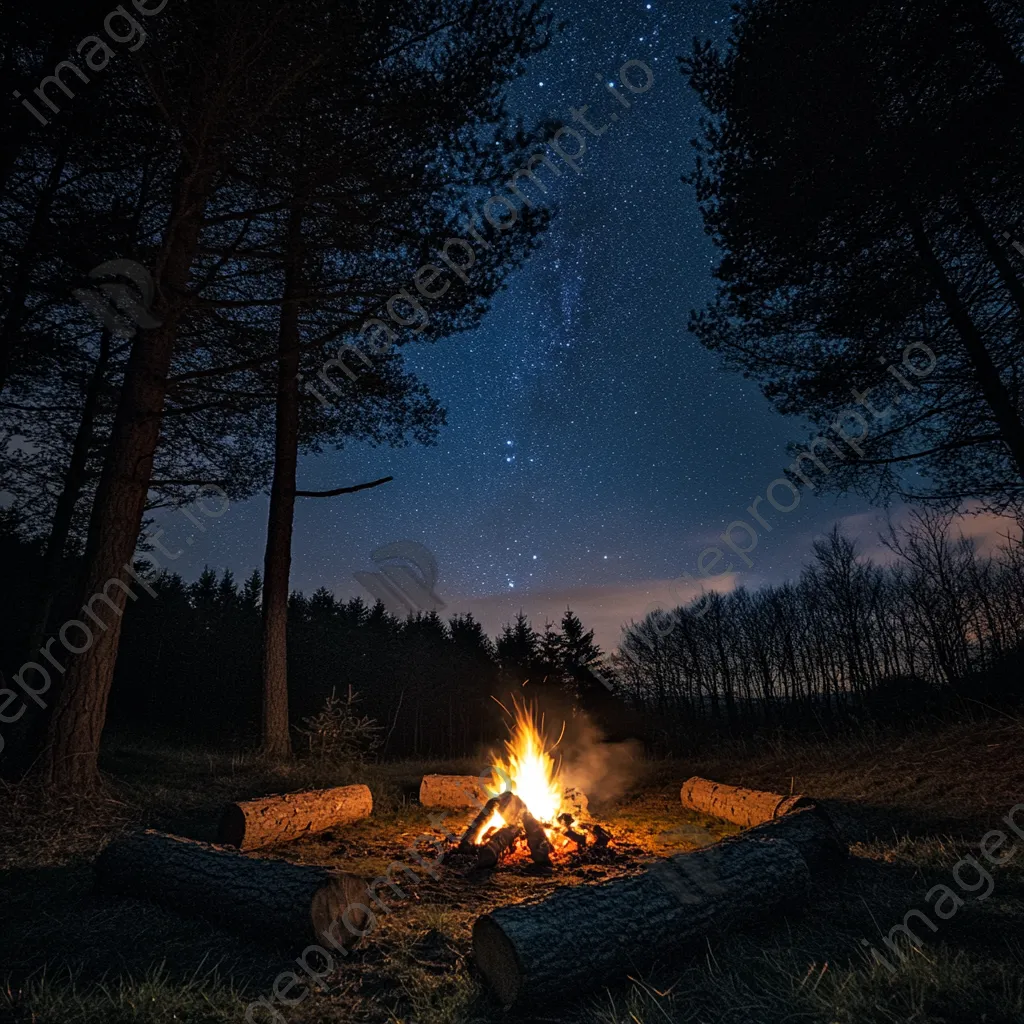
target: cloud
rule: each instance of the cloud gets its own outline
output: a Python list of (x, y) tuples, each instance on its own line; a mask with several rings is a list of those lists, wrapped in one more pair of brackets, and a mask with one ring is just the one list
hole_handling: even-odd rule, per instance
[[(618, 647), (623, 627), (633, 621), (639, 621), (656, 608), (670, 609), (690, 603), (703, 593), (699, 580), (687, 577), (687, 583), (677, 579), (652, 579), (597, 586), (579, 586), (529, 592), (512, 590), (490, 595), (468, 597), (446, 593), (442, 582), (440, 592), (446, 606), (440, 611), (444, 618), (471, 611), (492, 638), (522, 610), (539, 633), (547, 620), (557, 627), (568, 605), (580, 617), (586, 629), (594, 629), (596, 641), (607, 654)], [(860, 556), (880, 564), (891, 564), (898, 557), (882, 545), (878, 536), (885, 533), (890, 519), (898, 526), (907, 520), (911, 510), (903, 505), (891, 511), (873, 510), (842, 517), (835, 521), (843, 533), (857, 540)], [(982, 512), (975, 506), (966, 506), (953, 520), (953, 535), (962, 534), (972, 540), (980, 554), (989, 555), (1005, 544), (1007, 534), (1018, 539), (1022, 531), (1014, 519)], [(797, 577), (802, 565), (809, 563), (813, 557), (810, 540), (824, 537), (827, 531), (815, 534), (802, 533), (792, 541), (799, 541), (799, 552), (785, 573), (733, 572), (718, 579), (712, 589), (729, 593), (741, 583), (751, 589)], [(358, 593), (366, 600), (367, 593), (343, 583), (338, 592), (343, 600)]]
[(1020, 540), (1022, 531), (1020, 525), (1014, 517), (997, 515), (993, 513), (967, 509), (959, 514), (954, 522), (954, 532), (958, 531), (964, 536), (973, 541), (978, 552), (984, 555), (994, 554), (997, 550), (1006, 546), (1008, 537), (1014, 540)]
[[(990, 556), (1006, 546), (1007, 538), (1020, 539), (1022, 531), (1015, 518), (984, 511), (975, 503), (968, 503), (953, 517), (949, 535), (954, 538), (962, 535), (973, 542), (978, 553), (983, 556)], [(881, 543), (878, 535), (887, 533), (889, 520), (898, 528), (908, 522), (912, 509), (908, 506), (902, 506), (888, 513), (882, 510), (862, 513), (841, 518), (838, 522), (841, 532), (858, 541), (858, 551), (861, 557), (882, 564), (890, 564), (898, 560), (897, 556)]]
[[(516, 594), (512, 593), (469, 598), (445, 597), (447, 605), (445, 615), (471, 611), (490, 635), (498, 635), (504, 623), (511, 621), (520, 609), (528, 616), (535, 630), (542, 632), (545, 620), (558, 624), (568, 605), (578, 615), (586, 628), (595, 630), (595, 640), (606, 653), (617, 647), (623, 626), (634, 620), (638, 621), (655, 608), (672, 608), (686, 604), (700, 596), (703, 590), (697, 581), (685, 582), (668, 579), (602, 586), (578, 587)], [(716, 582), (714, 589), (728, 591), (735, 587), (735, 575), (729, 575)]]

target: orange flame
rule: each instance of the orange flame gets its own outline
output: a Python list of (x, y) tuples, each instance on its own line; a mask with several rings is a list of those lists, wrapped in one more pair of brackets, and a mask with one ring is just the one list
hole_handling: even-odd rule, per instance
[[(520, 798), (538, 822), (549, 824), (555, 822), (562, 807), (563, 785), (559, 776), (559, 768), (545, 746), (543, 731), (543, 716), (538, 720), (535, 710), (517, 703), (510, 738), (505, 741), (505, 757), (499, 760), (492, 771), (491, 791), (496, 795), (510, 790)], [(491, 829), (503, 827), (505, 822), (499, 811), (495, 811), (477, 834), (477, 842)]]

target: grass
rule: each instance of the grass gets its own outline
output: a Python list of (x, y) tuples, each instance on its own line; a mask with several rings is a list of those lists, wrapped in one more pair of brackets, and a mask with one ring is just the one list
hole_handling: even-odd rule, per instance
[[(483, 1024), (497, 1020), (605, 1024), (894, 1024), (1007, 1024), (1024, 1020), (1024, 850), (1006, 866), (992, 871), (994, 890), (988, 900), (970, 899), (933, 934), (927, 930), (893, 971), (871, 959), (861, 940), (883, 949), (882, 938), (939, 883), (953, 886), (951, 867), (1024, 796), (1024, 724), (1006, 719), (944, 727), (903, 738), (877, 736), (754, 752), (724, 747), (710, 756), (645, 764), (627, 795), (598, 812), (631, 856), (608, 868), (588, 866), (546, 878), (508, 871), (469, 886), (464, 879), (425, 880), (380, 917), (380, 927), (326, 987), (284, 1014), (294, 1024)], [(430, 824), (414, 799), (418, 778), (427, 770), (469, 771), (477, 765), (391, 764), (355, 772), (303, 764), (280, 767), (254, 758), (121, 744), (105, 758), (109, 794), (89, 805), (45, 804), (24, 788), (0, 792), (0, 907), (0, 1022), (16, 1024), (216, 1024), (242, 1021), (248, 1002), (271, 992), (274, 979), (299, 953), (262, 948), (207, 924), (134, 901), (111, 901), (92, 891), (90, 862), (111, 836), (145, 825), (209, 840), (225, 800), (290, 789), (367, 780), (375, 792), (374, 818), (270, 853), (376, 875)], [(642, 867), (642, 863), (734, 830), (681, 812), (678, 785), (691, 774), (782, 791), (805, 791), (823, 800), (853, 839), (854, 862), (843, 877), (817, 882), (808, 911), (773, 926), (714, 940), (690, 958), (666, 955), (604, 991), (573, 993), (565, 1005), (507, 1016), (486, 992), (471, 957), (470, 927), (477, 916), (495, 906)]]
[(137, 980), (129, 976), (91, 982), (63, 973), (41, 972), (17, 988), (9, 984), (0, 997), (0, 1012), (6, 1012), (13, 1020), (24, 1019), (42, 1024), (80, 1022), (111, 1024), (168, 1024), (185, 1021), (197, 1024), (218, 1024), (239, 1019), (239, 1010), (245, 1003), (233, 985), (221, 977), (216, 969), (195, 971), (191, 976), (174, 978), (160, 962)]

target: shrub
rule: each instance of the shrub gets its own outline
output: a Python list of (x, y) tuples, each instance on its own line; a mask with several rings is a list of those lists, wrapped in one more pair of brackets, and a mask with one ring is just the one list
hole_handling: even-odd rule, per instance
[(334, 689), (318, 714), (303, 719), (303, 726), (298, 730), (307, 740), (309, 755), (320, 762), (363, 764), (383, 742), (380, 736), (381, 727), (374, 718), (358, 715), (357, 707), (362, 698), (350, 685), (344, 698), (338, 697)]

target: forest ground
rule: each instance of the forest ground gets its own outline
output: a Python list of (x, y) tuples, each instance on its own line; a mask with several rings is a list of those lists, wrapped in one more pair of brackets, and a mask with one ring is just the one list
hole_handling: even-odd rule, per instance
[[(1024, 796), (1024, 722), (1005, 718), (936, 728), (901, 737), (879, 735), (819, 744), (791, 744), (754, 753), (733, 747), (698, 757), (645, 763), (629, 792), (612, 805), (591, 808), (616, 837), (615, 855), (540, 878), (519, 867), (470, 880), (442, 868), (439, 882), (427, 877), (400, 901), (381, 890), (392, 910), (324, 990), (284, 1013), (288, 1021), (382, 1024), (472, 1024), (500, 1020), (653, 1024), (664, 1021), (709, 1024), (892, 1024), (1008, 1024), (1024, 1020), (1024, 841), (1014, 861), (993, 871), (994, 892), (982, 902), (959, 890), (950, 873), (961, 855), (978, 853), (978, 843)], [(145, 903), (105, 898), (93, 893), (91, 863), (107, 840), (129, 828), (154, 827), (201, 839), (212, 838), (220, 808), (228, 800), (310, 786), (368, 781), (375, 793), (375, 815), (362, 823), (269, 851), (269, 855), (334, 865), (375, 878), (430, 826), (414, 795), (424, 771), (479, 771), (476, 765), (401, 762), (352, 772), (306, 764), (274, 769), (250, 757), (113, 742), (104, 762), (110, 796), (93, 804), (41, 807), (32, 793), (14, 788), (0, 793), (0, 1019), (21, 1024), (216, 1024), (243, 1021), (246, 1004), (271, 992), (274, 979), (302, 951), (278, 952)], [(485, 991), (471, 958), (470, 925), (486, 909), (551, 889), (637, 870), (647, 860), (699, 844), (702, 828), (719, 837), (736, 829), (682, 812), (679, 784), (691, 774), (784, 792), (802, 791), (822, 799), (851, 836), (855, 856), (844, 877), (817, 882), (810, 907), (802, 916), (751, 932), (714, 940), (690, 959), (668, 959), (610, 991), (573, 993), (567, 1004), (530, 1015), (506, 1015)], [(881, 937), (912, 908), (930, 909), (923, 898), (939, 882), (964, 896), (965, 904), (933, 934), (921, 926), (925, 941), (893, 973), (863, 955), (861, 938), (882, 949)], [(451, 815), (453, 831), (464, 818)]]

